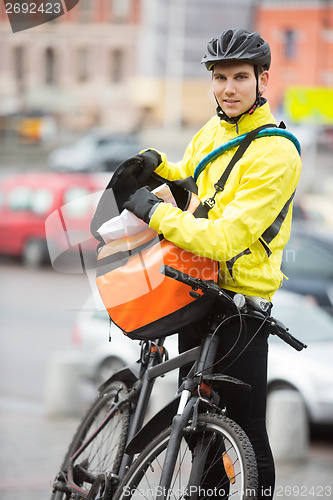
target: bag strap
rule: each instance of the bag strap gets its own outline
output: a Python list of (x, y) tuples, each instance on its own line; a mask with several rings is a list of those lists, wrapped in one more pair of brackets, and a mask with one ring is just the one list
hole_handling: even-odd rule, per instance
[(258, 133), (265, 128), (272, 127), (276, 125), (268, 124), (257, 128), (253, 130), (246, 134), (246, 135), (240, 144), (237, 150), (223, 173), (221, 177), (214, 186), (217, 191), (222, 191), (229, 176), (235, 164), (239, 161)]
[[(214, 150), (201, 160), (197, 166), (194, 172), (193, 177), (196, 182), (199, 176), (209, 163), (225, 152), (240, 145), (240, 144), (245, 137), (245, 134), (243, 134), (225, 143)], [(284, 137), (288, 139), (293, 143), (297, 150), (300, 156), (301, 154), (301, 147), (299, 142), (295, 136), (291, 133), (285, 129), (285, 125), (282, 121), (278, 127), (275, 126), (266, 128), (258, 132), (256, 139), (261, 137), (278, 136)]]
[[(241, 141), (236, 151), (223, 173), (219, 180), (214, 184), (215, 190), (213, 196), (205, 200), (196, 210), (193, 215), (198, 218), (207, 218), (208, 212), (212, 209), (215, 204), (215, 198), (218, 192), (223, 191), (226, 182), (234, 166), (241, 158), (251, 143), (260, 131), (266, 128), (276, 127), (276, 124), (266, 124), (251, 131), (244, 136)], [(224, 151), (220, 147), (220, 153), (212, 158), (213, 159), (221, 155)]]

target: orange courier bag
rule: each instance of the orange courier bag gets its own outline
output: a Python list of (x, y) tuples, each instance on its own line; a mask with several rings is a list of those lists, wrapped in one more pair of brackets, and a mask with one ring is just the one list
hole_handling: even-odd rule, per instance
[[(103, 302), (113, 322), (130, 338), (140, 340), (155, 339), (175, 333), (181, 328), (208, 313), (212, 305), (212, 298), (207, 296), (192, 297), (188, 286), (162, 274), (159, 270), (163, 264), (195, 277), (218, 282), (218, 263), (210, 259), (197, 256), (178, 247), (147, 226), (144, 230), (135, 235), (127, 236), (106, 243), (102, 242), (98, 251), (96, 284)], [(192, 213), (201, 205), (197, 195), (182, 187), (153, 174), (160, 184), (167, 182), (176, 200), (179, 207)]]

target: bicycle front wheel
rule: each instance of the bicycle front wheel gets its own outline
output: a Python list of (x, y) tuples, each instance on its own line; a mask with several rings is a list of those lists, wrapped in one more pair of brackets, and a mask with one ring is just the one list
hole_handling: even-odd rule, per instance
[(151, 499), (161, 495), (176, 500), (184, 498), (199, 499), (236, 499), (247, 500), (256, 498), (258, 483), (255, 455), (251, 444), (245, 433), (236, 423), (224, 416), (209, 414), (200, 414), (195, 429), (191, 429), (191, 422), (186, 426), (179, 449), (170, 487), (166, 493), (159, 483), (164, 462), (166, 450), (170, 437), (171, 427), (167, 428), (148, 445), (132, 465), (116, 492), (114, 499), (119, 500), (142, 498)]
[[(126, 443), (130, 416), (129, 403), (125, 400), (128, 390), (124, 382), (116, 381), (105, 388), (103, 392), (98, 396), (79, 426), (66, 454), (61, 470), (56, 479), (51, 500), (63, 500), (84, 498), (95, 482), (94, 488), (98, 490), (96, 496), (108, 495), (106, 490), (111, 489), (112, 479), (118, 472), (121, 460)], [(112, 413), (115, 405), (123, 400), (116, 412)]]

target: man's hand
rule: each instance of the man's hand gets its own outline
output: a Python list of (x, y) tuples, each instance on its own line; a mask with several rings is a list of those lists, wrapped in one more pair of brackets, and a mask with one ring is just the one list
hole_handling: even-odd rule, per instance
[(161, 157), (157, 151), (153, 150), (148, 150), (126, 160), (121, 164), (124, 168), (128, 169), (131, 174), (137, 177), (138, 180), (141, 185), (145, 184), (147, 180), (157, 167), (162, 161)]
[(128, 201), (124, 203), (124, 208), (125, 208), (133, 213), (139, 218), (148, 224), (149, 224), (150, 220), (150, 215), (151, 209), (163, 201), (161, 198), (159, 198), (146, 187), (142, 187), (136, 191), (133, 195), (131, 195)]

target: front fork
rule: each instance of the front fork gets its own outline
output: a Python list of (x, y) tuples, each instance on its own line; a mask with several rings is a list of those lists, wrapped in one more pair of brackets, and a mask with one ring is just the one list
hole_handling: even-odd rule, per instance
[[(169, 494), (170, 487), (181, 442), (184, 435), (184, 431), (191, 416), (194, 408), (198, 400), (197, 396), (191, 397), (196, 386), (195, 379), (201, 381), (205, 374), (211, 373), (213, 364), (215, 360), (219, 340), (217, 335), (210, 334), (204, 339), (200, 357), (197, 363), (194, 379), (185, 380), (183, 392), (182, 391), (177, 413), (173, 419), (171, 429), (169, 442), (167, 448), (162, 472), (157, 495), (155, 500), (166, 500)], [(197, 474), (191, 474), (188, 487), (192, 486), (191, 481), (199, 482), (201, 475), (195, 462), (194, 464)], [(203, 469), (205, 462), (205, 457), (202, 457), (201, 464)]]
[[(158, 341), (156, 345), (150, 342), (146, 342), (142, 347), (141, 356), (141, 361), (146, 364), (141, 388), (135, 412), (133, 416), (127, 438), (127, 445), (142, 427), (149, 401), (156, 379), (149, 379), (148, 374), (149, 368), (156, 365), (160, 356), (163, 356), (163, 351), (164, 337)], [(123, 454), (118, 476), (120, 481), (131, 465), (133, 461), (133, 455)], [(146, 350), (147, 359), (144, 361), (145, 352)], [(147, 346), (149, 346), (148, 352), (147, 350)]]

